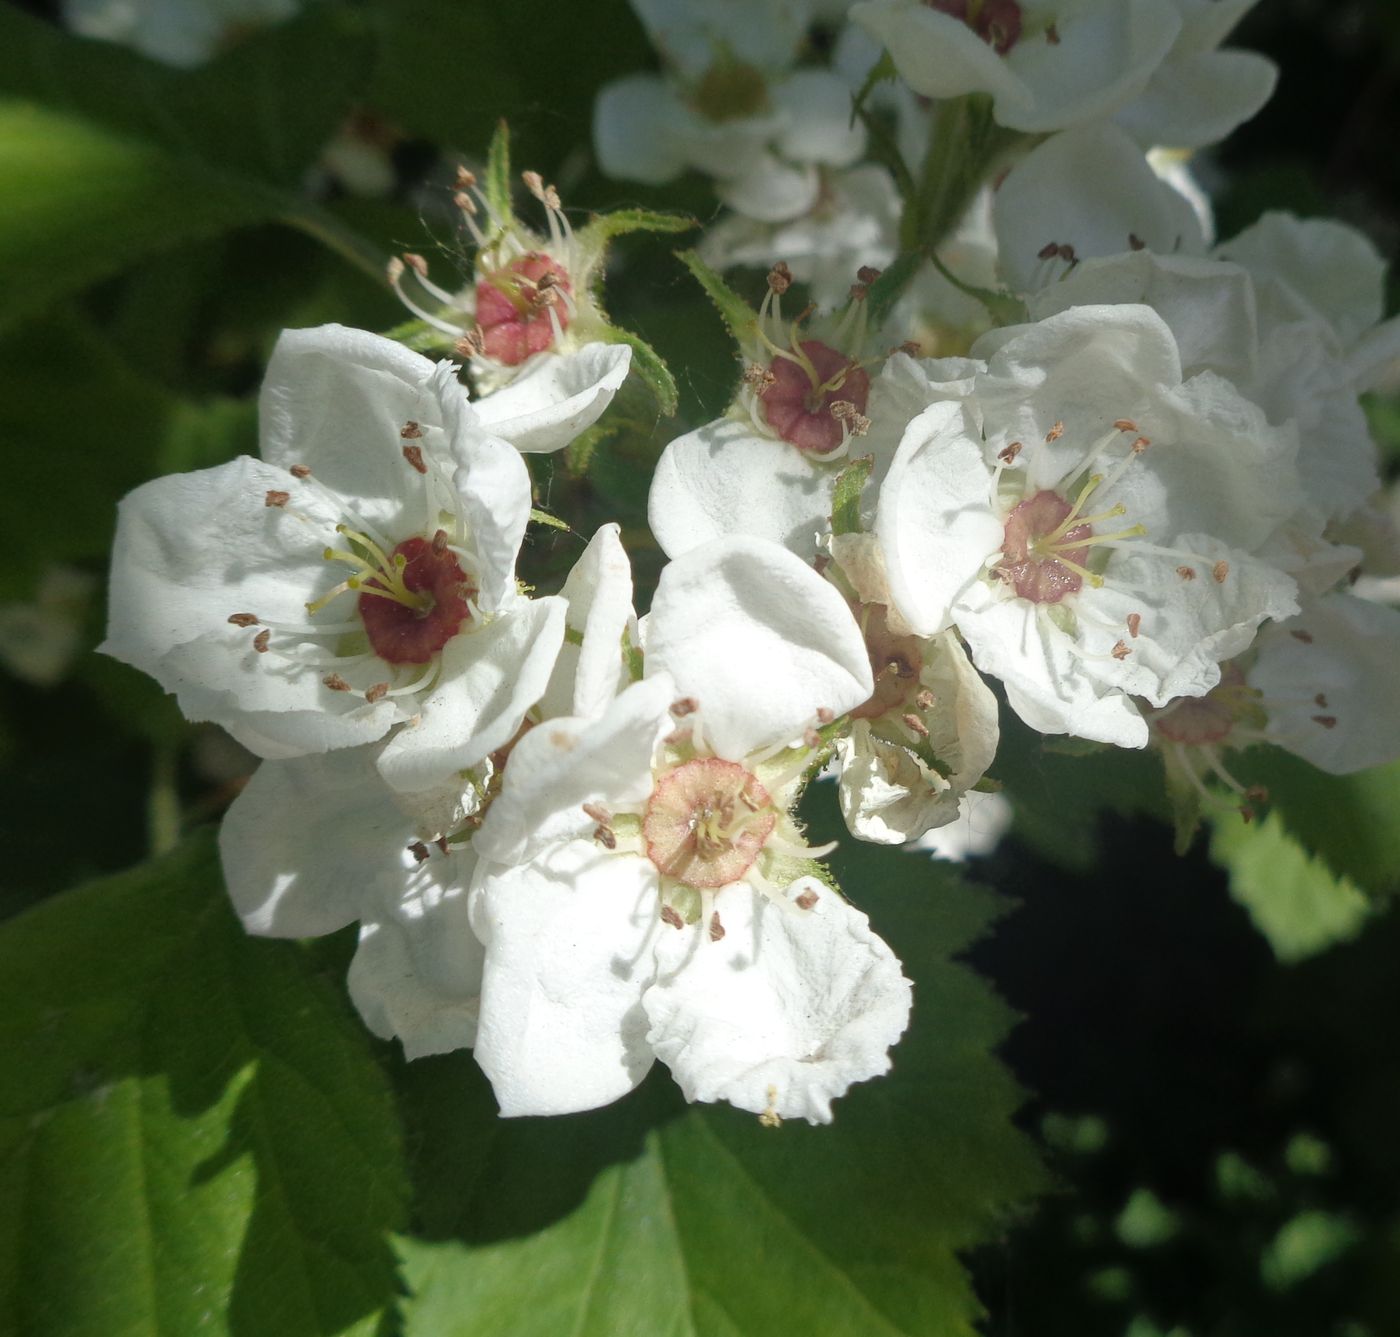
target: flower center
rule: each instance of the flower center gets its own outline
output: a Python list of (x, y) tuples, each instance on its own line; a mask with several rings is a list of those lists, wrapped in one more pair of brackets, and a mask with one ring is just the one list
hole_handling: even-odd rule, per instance
[(643, 834), (647, 855), (661, 873), (696, 889), (716, 889), (742, 879), (755, 862), (777, 821), (768, 792), (753, 774), (739, 764), (716, 758), (698, 758), (677, 766), (658, 780), (643, 815)]
[(917, 637), (892, 633), (888, 626), (886, 606), (878, 604), (853, 605), (858, 623), (862, 626), (875, 684), (874, 692), (866, 702), (850, 712), (852, 718), (875, 719), (892, 711), (903, 710), (919, 688), (923, 660), (921, 644)]
[(570, 303), (564, 299), (572, 290), (566, 269), (543, 252), (530, 251), (481, 278), (476, 284), (476, 313), (486, 355), (506, 365), (517, 365), (532, 355), (555, 346), (570, 323)]
[(1225, 740), (1242, 719), (1260, 712), (1259, 693), (1247, 685), (1244, 673), (1238, 665), (1231, 663), (1223, 667), (1220, 683), (1204, 697), (1179, 699), (1153, 718), (1152, 723), (1157, 732), (1170, 741), (1191, 746), (1214, 744)]
[(924, 0), (929, 7), (959, 20), (975, 32), (1000, 55), (1005, 55), (1020, 38), (1022, 26), (1022, 10), (1017, 0)]
[(780, 438), (807, 452), (824, 456), (843, 445), (848, 422), (865, 413), (870, 389), (869, 375), (857, 362), (818, 340), (795, 341), (788, 350), (779, 350), (769, 365), (767, 383), (759, 394), (766, 422)]
[(692, 101), (697, 111), (707, 119), (717, 122), (754, 117), (768, 110), (769, 102), (766, 85), (761, 71), (753, 66), (728, 56), (720, 56), (693, 89)]

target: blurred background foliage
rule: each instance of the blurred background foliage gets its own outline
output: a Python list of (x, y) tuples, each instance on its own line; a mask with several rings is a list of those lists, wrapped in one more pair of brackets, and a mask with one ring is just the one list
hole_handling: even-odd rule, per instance
[[(579, 213), (636, 203), (714, 217), (715, 202), (694, 179), (662, 192), (605, 180), (587, 150), (593, 90), (653, 59), (623, 0), (565, 7), (458, 0), (329, 1), (246, 39), (204, 71), (178, 72), (59, 31), (51, 4), (0, 2), (0, 515), (7, 541), (0, 577), (0, 753), (8, 778), (0, 832), (0, 1332), (56, 1334), (583, 1333), (986, 1333), (1018, 1337), (1391, 1337), (1400, 1324), (1400, 920), (1388, 899), (1400, 878), (1400, 769), (1325, 784), (1301, 763), (1250, 758), (1243, 778), (1268, 780), (1276, 805), (1253, 831), (1221, 821), (1178, 860), (1150, 757), (1073, 757), (1008, 724), (997, 772), (1017, 810), (1012, 836), (965, 879), (914, 856), (842, 846), (835, 860), (844, 884), (901, 953), (918, 982), (916, 1027), (896, 1052), (896, 1075), (842, 1101), (835, 1130), (764, 1132), (730, 1110), (688, 1111), (662, 1074), (617, 1108), (567, 1120), (498, 1123), (488, 1089), (465, 1054), (406, 1065), (351, 1015), (341, 982), (352, 939), (302, 946), (246, 941), (223, 904), (208, 831), (251, 765), (217, 730), (186, 725), (151, 681), (90, 651), (102, 635), (102, 586), (117, 497), (146, 478), (256, 450), (255, 389), (279, 329), (331, 320), (386, 330), (402, 317), (377, 268), (396, 249), (424, 252), (440, 281), (464, 265), (448, 205), (453, 164), (479, 161), (499, 118), (510, 121), (516, 165), (540, 170)], [(1279, 94), (1200, 168), (1226, 237), (1273, 207), (1343, 217), (1394, 259), (1400, 251), (1400, 10), (1386, 0), (1263, 0), (1237, 37), (1281, 63)], [(643, 395), (623, 395), (589, 458), (532, 458), (539, 501), (573, 528), (534, 531), (524, 570), (539, 589), (554, 589), (598, 522), (621, 519), (645, 589), (660, 562), (643, 524), (651, 460), (674, 432)], [(606, 290), (612, 316), (660, 349), (681, 385), (683, 422), (701, 421), (726, 403), (736, 370), (723, 328), (662, 237), (621, 241)], [(321, 152), (347, 120), (389, 152), (391, 188), (370, 197), (347, 190)], [(1400, 399), (1370, 404), (1381, 447), (1400, 471)], [(811, 795), (814, 820), (833, 820), (829, 792)]]

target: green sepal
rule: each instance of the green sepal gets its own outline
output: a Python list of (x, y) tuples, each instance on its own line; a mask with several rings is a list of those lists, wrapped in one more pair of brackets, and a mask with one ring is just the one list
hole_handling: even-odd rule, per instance
[(691, 230), (698, 226), (697, 220), (688, 216), (641, 209), (623, 209), (595, 216), (575, 234), (584, 248), (601, 247), (616, 237), (637, 232), (676, 234)]
[(854, 458), (841, 470), (835, 482), (831, 517), (834, 536), (862, 532), (861, 500), (864, 489), (873, 468), (874, 460), (873, 454)]
[(994, 290), (969, 284), (960, 279), (946, 267), (936, 253), (930, 253), (930, 262), (942, 277), (960, 291), (982, 303), (998, 326), (1021, 324), (1027, 321), (1028, 315), (1025, 304), (1009, 292)]
[(571, 533), (571, 526), (561, 519), (540, 508), (532, 508), (530, 514), (530, 522)]
[(1066, 756), (1080, 757), (1097, 755), (1107, 750), (1110, 745), (1093, 740), (1063, 735), (1051, 735), (1044, 738), (1042, 747), (1045, 752)]
[(1202, 799), (1199, 790), (1181, 771), (1178, 765), (1168, 756), (1164, 756), (1165, 785), (1174, 831), (1174, 851), (1180, 858), (1188, 853), (1199, 829), (1202, 817)]
[(703, 262), (694, 250), (676, 252), (677, 258), (685, 264), (715, 305), (731, 334), (741, 345), (747, 343), (757, 326), (757, 313), (719, 275)]
[(448, 337), (425, 322), (416, 318), (400, 324), (384, 332), (384, 337), (391, 339), (416, 352), (426, 355), (440, 354), (451, 349), (452, 341)]
[(622, 637), (622, 656), (631, 682), (638, 682), (642, 680), (644, 669), (644, 652), (630, 640), (628, 633), (624, 630)]
[(627, 344), (632, 350), (632, 362), (631, 369), (650, 391), (662, 416), (673, 417), (677, 411), (679, 402), (678, 387), (664, 360), (645, 340), (625, 329), (610, 326), (599, 336), (606, 342)]
[(498, 124), (489, 147), (485, 177), (482, 183), (482, 189), (495, 221), (504, 229), (511, 227), (514, 221), (511, 199), (511, 187), (509, 137), (508, 123), (503, 118)]
[(854, 96), (852, 106), (852, 125), (858, 115), (863, 113), (865, 103), (877, 85), (883, 82), (895, 82), (898, 78), (898, 72), (889, 51), (885, 50), (877, 61), (871, 68), (858, 92)]

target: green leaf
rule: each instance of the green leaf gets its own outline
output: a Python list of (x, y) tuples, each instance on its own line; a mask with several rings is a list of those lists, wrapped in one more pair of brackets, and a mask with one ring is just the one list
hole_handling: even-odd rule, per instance
[(839, 473), (834, 486), (832, 515), (833, 533), (839, 535), (862, 532), (863, 526), (861, 507), (861, 497), (874, 463), (874, 456), (863, 456), (852, 459)]
[(584, 250), (599, 247), (619, 236), (640, 231), (653, 233), (674, 234), (691, 230), (699, 225), (695, 219), (688, 216), (641, 209), (620, 209), (593, 217), (578, 233), (578, 239)]
[(1220, 813), (1212, 817), (1211, 859), (1228, 872), (1232, 895), (1246, 910), (1281, 962), (1294, 963), (1356, 936), (1373, 913), (1373, 904), (1351, 880), (1334, 876), (1319, 858), (1309, 856), (1289, 833), (1276, 810), (1263, 820), (1247, 824), (1237, 812)]
[[(997, 1235), (1009, 1209), (1046, 1185), (1028, 1142), (1009, 1123), (1022, 1095), (994, 1055), (1014, 1017), (971, 970), (951, 959), (983, 934), (1003, 907), (990, 892), (965, 885), (947, 866), (896, 851), (842, 848), (837, 862), (844, 883), (902, 957), (916, 987), (912, 1027), (893, 1052), (894, 1073), (857, 1087), (839, 1102), (830, 1128), (790, 1123), (773, 1130), (728, 1107), (684, 1106), (663, 1068), (638, 1093), (610, 1109), (567, 1119), (498, 1121), (488, 1089), (466, 1057), (415, 1067), (408, 1075), (407, 1112), (424, 1153), (417, 1167), (422, 1238), (401, 1241), (409, 1298), (402, 1306), (405, 1337), (609, 1337), (619, 1333), (758, 1337), (807, 1332), (829, 1337), (970, 1336), (982, 1311), (957, 1254)], [(819, 786), (825, 817), (836, 817), (832, 786)]]
[(392, 1102), (361, 1026), (345, 1007), (342, 984), (317, 977), (312, 957), (293, 945), (248, 939), (221, 892), (213, 838), (205, 832), (163, 860), (59, 896), (0, 927), (0, 1110), (0, 1330), (36, 1337), (256, 1333), (263, 1337), (374, 1333), (395, 1285), (384, 1234), (401, 1221), (405, 1185)]
[(514, 218), (512, 203), (512, 184), (510, 161), (510, 135), (508, 123), (503, 118), (498, 123), (489, 146), (486, 171), (482, 187), (493, 216), (502, 227), (508, 227)]
[(715, 305), (734, 339), (742, 345), (748, 341), (757, 323), (757, 314), (718, 274), (707, 266), (693, 249), (676, 252), (678, 258), (685, 264)]

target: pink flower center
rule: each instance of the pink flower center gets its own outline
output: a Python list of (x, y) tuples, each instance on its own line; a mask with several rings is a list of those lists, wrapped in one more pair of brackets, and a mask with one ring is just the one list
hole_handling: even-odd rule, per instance
[(430, 661), (470, 618), (468, 599), (476, 592), (453, 552), (416, 536), (396, 545), (391, 555), (396, 570), (393, 577), (376, 576), (362, 583), (357, 608), (374, 653), (390, 664), (421, 664)]
[(567, 271), (547, 254), (531, 251), (476, 282), (476, 317), (483, 336), (485, 355), (509, 366), (518, 365), (530, 356), (554, 346), (557, 331), (562, 332), (570, 323), (569, 303), (563, 298), (572, 291)]
[(1089, 523), (1071, 523), (1076, 509), (1056, 492), (1043, 490), (1016, 505), (1007, 517), (1002, 551), (1004, 555), (994, 570), (1019, 596), (1037, 604), (1053, 604), (1080, 590), (1093, 531)]
[(999, 54), (1005, 55), (1020, 38), (1022, 26), (1022, 10), (1017, 0), (924, 0), (929, 7), (962, 21)]
[(1234, 663), (1223, 666), (1221, 682), (1204, 697), (1178, 699), (1153, 718), (1153, 727), (1168, 740), (1190, 746), (1215, 744), (1227, 738), (1242, 715), (1258, 710), (1258, 694), (1248, 687), (1243, 671)]
[(740, 880), (756, 860), (777, 821), (768, 792), (753, 774), (737, 763), (716, 758), (699, 758), (681, 764), (659, 779), (643, 814), (643, 833), (647, 855), (661, 873), (696, 889), (715, 889)]
[[(759, 394), (766, 422), (780, 438), (807, 452), (821, 456), (839, 448), (844, 440), (843, 422), (852, 414), (863, 414), (869, 398), (869, 374), (844, 354), (817, 340), (802, 341), (791, 356), (775, 356), (767, 369), (773, 378)], [(844, 410), (841, 405), (852, 405), (851, 410)]]

